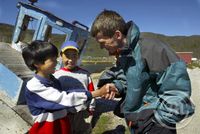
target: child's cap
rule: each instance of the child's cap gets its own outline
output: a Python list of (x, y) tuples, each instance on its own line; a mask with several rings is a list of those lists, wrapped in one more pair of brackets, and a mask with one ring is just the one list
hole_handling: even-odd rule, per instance
[(63, 52), (67, 50), (68, 49), (73, 49), (77, 51), (78, 53), (79, 51), (79, 47), (77, 43), (73, 41), (67, 41), (63, 43), (61, 47), (61, 52)]

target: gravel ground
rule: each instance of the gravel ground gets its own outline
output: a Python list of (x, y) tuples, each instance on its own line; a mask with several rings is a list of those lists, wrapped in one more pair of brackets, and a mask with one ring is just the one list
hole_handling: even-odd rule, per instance
[(196, 69), (198, 68), (194, 69), (189, 69), (188, 72), (189, 73), (192, 85), (192, 96), (191, 98), (193, 102), (195, 105), (195, 114), (190, 118), (180, 123), (178, 127), (180, 127), (180, 129), (178, 129), (178, 134), (200, 134), (200, 126), (199, 128), (200, 120), (200, 69)]

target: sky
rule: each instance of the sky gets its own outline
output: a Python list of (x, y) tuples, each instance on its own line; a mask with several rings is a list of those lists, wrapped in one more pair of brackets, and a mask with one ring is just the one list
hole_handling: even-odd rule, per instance
[[(139, 27), (141, 32), (151, 32), (170, 36), (181, 35), (187, 36), (196, 35), (200, 35), (200, 0), (39, 0), (35, 5), (47, 11), (52, 13), (62, 19), (66, 20), (68, 22), (72, 22), (74, 19), (90, 27), (93, 21), (98, 14), (105, 9), (113, 10), (117, 12), (127, 21), (133, 20)], [(5, 23), (14, 25), (18, 11), (16, 7), (17, 2), (21, 1), (24, 2), (29, 2), (26, 0), (0, 0), (0, 23)]]

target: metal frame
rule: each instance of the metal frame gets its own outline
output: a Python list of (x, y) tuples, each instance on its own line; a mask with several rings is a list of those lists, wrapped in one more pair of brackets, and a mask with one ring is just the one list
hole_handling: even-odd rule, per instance
[(86, 47), (87, 40), (89, 35), (88, 27), (82, 24), (77, 21), (74, 21), (72, 24), (65, 21), (48, 12), (41, 9), (33, 5), (20, 2), (19, 2), (17, 6), (19, 9), (18, 16), (16, 21), (15, 28), (12, 40), (12, 47), (19, 51), (21, 51), (22, 47), (18, 43), (20, 40), (22, 31), (25, 29), (31, 19), (35, 19), (37, 20), (37, 24), (32, 40), (45, 40), (45, 36), (48, 29), (46, 28), (49, 26), (50, 26), (67, 34), (65, 41), (66, 40), (72, 40), (77, 41), (81, 38), (83, 44), (81, 44), (80, 49), (81, 47), (80, 54), (80, 58), (83, 53), (82, 53)]

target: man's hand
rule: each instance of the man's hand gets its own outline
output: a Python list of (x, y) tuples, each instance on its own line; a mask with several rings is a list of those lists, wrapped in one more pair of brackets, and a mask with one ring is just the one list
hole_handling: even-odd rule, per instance
[(117, 92), (118, 91), (114, 84), (110, 83), (106, 84), (97, 90), (93, 91), (92, 94), (93, 97), (104, 97), (106, 99), (114, 99), (115, 95)]
[(108, 93), (103, 96), (102, 97), (106, 99), (110, 99), (108, 100), (113, 99), (114, 99), (117, 92), (118, 91), (114, 84), (110, 83), (108, 84), (106, 84), (105, 87), (107, 89)]

